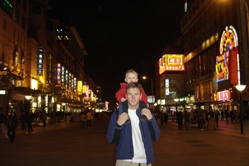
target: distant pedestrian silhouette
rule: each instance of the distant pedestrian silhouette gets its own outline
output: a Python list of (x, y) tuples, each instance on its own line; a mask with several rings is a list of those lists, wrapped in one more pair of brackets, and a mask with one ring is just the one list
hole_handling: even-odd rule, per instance
[(86, 116), (84, 112), (81, 112), (80, 115), (80, 122), (81, 128), (85, 128), (85, 126)]
[(88, 110), (86, 115), (87, 123), (87, 128), (91, 128), (92, 126), (92, 122), (91, 124), (92, 120), (92, 115), (90, 110)]
[(18, 120), (15, 112), (11, 112), (9, 116), (8, 117), (7, 125), (8, 133), (9, 138), (11, 143), (14, 142), (15, 138), (15, 132), (18, 122)]
[(177, 119), (178, 129), (181, 130), (182, 130), (182, 125), (183, 115), (181, 111), (180, 110), (177, 114)]
[(32, 132), (33, 130), (32, 126), (33, 116), (32, 112), (29, 112), (28, 117), (27, 115), (27, 120), (28, 132)]

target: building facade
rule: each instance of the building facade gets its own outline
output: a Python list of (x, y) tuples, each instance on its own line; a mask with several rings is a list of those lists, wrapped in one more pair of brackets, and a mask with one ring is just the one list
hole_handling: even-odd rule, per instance
[(51, 19), (46, 16), (46, 12), (50, 7), (47, 0), (5, 0), (0, 2), (0, 24), (2, 25), (0, 29), (0, 93), (0, 108), (2, 112), (13, 111), (19, 112), (26, 111), (38, 112), (44, 110), (49, 114), (57, 112), (71, 112), (80, 111), (87, 108), (95, 108), (96, 98), (95, 92), (97, 87), (91, 77), (87, 75), (84, 69), (84, 59), (87, 54), (85, 47), (75, 27), (62, 26), (59, 21)]
[[(185, 12), (181, 22), (182, 53), (180, 48), (178, 51), (184, 55), (184, 72), (183, 76), (184, 84), (184, 94), (181, 93), (183, 89), (177, 88), (176, 94), (181, 94), (180, 98), (179, 104), (183, 105), (194, 110), (208, 110), (211, 108), (215, 110), (239, 110), (239, 92), (236, 90), (235, 85), (240, 84), (244, 84), (248, 86), (242, 93), (244, 109), (248, 113), (248, 101), (249, 97), (248, 90), (249, 82), (247, 76), (249, 71), (248, 68), (248, 44), (248, 23), (247, 19), (248, 7), (248, 1), (244, 0), (227, 1), (211, 0), (192, 0), (191, 3), (185, 3)], [(165, 72), (160, 75), (160, 84), (165, 84), (164, 83), (164, 79), (169, 73)], [(174, 92), (174, 87), (168, 90)], [(171, 51), (165, 53), (176, 53)], [(160, 89), (163, 90), (160, 85)], [(160, 96), (162, 98), (164, 94)]]

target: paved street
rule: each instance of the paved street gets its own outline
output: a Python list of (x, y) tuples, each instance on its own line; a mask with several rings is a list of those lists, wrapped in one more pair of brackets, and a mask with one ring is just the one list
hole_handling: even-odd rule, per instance
[[(10, 143), (8, 139), (4, 138), (2, 134), (0, 136), (0, 165), (3, 166), (53, 166), (65, 166), (69, 165), (76, 166), (114, 166), (115, 158), (115, 146), (108, 143), (105, 138), (106, 130), (109, 120), (109, 118), (101, 120), (92, 120), (93, 129), (81, 129), (78, 122), (67, 122), (47, 125), (46, 128), (39, 126), (34, 126), (34, 132), (30, 133), (24, 133), (18, 129), (16, 139), (14, 143)], [(154, 143), (155, 156), (156, 160), (153, 166), (204, 166), (208, 165), (215, 166), (221, 165), (232, 166), (249, 166), (249, 121), (244, 123), (244, 134), (240, 135), (240, 125), (238, 120), (235, 125), (224, 121), (220, 121), (219, 128), (214, 130), (213, 127), (202, 129), (197, 128), (197, 126), (192, 126), (189, 131), (184, 130), (179, 131), (175, 122), (171, 121), (165, 126), (160, 126), (161, 130), (161, 136), (158, 142)]]

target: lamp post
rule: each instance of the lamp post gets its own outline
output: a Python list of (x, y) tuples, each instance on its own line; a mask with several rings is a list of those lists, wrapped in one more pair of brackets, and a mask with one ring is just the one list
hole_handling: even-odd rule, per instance
[(235, 86), (236, 88), (240, 93), (240, 127), (241, 135), (243, 135), (243, 108), (242, 93), (243, 91), (246, 87), (246, 85), (243, 85), (239, 84)]
[(248, 57), (247, 59), (248, 53), (248, 49), (247, 51), (248, 45), (249, 31), (249, 14), (247, 2), (244, 0), (239, 0), (239, 13), (241, 32), (241, 36), (240, 34), (241, 39), (242, 47), (239, 52), (239, 57), (238, 78), (238, 85), (235, 86), (236, 88), (240, 93), (240, 126), (241, 136), (243, 133), (243, 106), (242, 93), (246, 87), (246, 85), (242, 85), (241, 83), (244, 82), (242, 83), (248, 82), (245, 77), (242, 78), (243, 75), (246, 75), (245, 71), (248, 70), (244, 67), (246, 67), (246, 63), (248, 62)]
[(153, 80), (149, 77), (145, 76), (141, 77), (145, 80), (148, 79), (151, 81), (151, 91), (152, 99), (152, 103), (156, 102), (154, 100), (153, 87)]

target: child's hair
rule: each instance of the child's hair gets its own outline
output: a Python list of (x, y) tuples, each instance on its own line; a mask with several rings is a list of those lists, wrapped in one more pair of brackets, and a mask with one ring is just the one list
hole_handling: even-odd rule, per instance
[(137, 75), (138, 77), (138, 74), (135, 70), (131, 69), (130, 69), (126, 71), (125, 76), (125, 78), (128, 73), (133, 73)]

